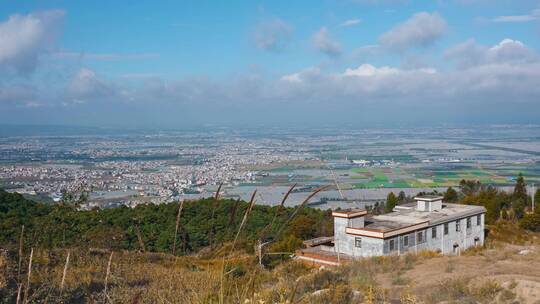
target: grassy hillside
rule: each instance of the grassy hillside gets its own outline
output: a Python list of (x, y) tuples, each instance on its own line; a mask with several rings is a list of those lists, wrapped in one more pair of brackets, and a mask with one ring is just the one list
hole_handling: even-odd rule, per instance
[[(317, 268), (292, 260), (285, 261), (274, 268), (261, 268), (255, 255), (239, 250), (229, 254), (230, 247), (225, 245), (212, 256), (176, 256), (160, 253), (140, 253), (129, 251), (114, 251), (107, 280), (107, 269), (110, 251), (92, 251), (76, 249), (38, 250), (34, 252), (28, 299), (33, 303), (157, 303), (518, 303), (537, 303), (540, 287), (540, 270), (537, 266), (540, 261), (539, 234), (524, 232), (527, 236), (511, 240), (516, 244), (491, 240), (485, 248), (468, 251), (458, 257), (441, 256), (428, 252), (408, 255), (365, 259), (336, 268)], [(4, 252), (0, 260), (0, 296), (4, 303), (13, 303), (17, 292), (17, 253)], [(25, 249), (21, 280), (25, 285), (29, 251)], [(66, 272), (64, 288), (60, 289), (66, 256), (69, 250), (71, 258)], [(498, 227), (500, 234), (509, 227)]]

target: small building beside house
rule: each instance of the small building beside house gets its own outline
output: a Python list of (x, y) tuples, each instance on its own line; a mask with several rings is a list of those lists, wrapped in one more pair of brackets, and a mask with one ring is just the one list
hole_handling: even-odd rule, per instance
[(334, 237), (326, 239), (326, 243), (318, 242), (304, 242), (308, 248), (297, 253), (298, 258), (315, 262), (319, 256), (324, 264), (332, 264), (327, 261), (333, 261), (339, 263), (339, 259), (352, 259), (362, 257), (396, 255), (424, 250), (436, 251), (445, 254), (459, 254), (462, 250), (476, 246), (482, 246), (484, 242), (484, 230), (485, 208), (480, 206), (443, 203), (441, 196), (426, 196), (415, 197), (416, 203), (395, 206), (393, 212), (381, 215), (368, 215), (366, 210), (360, 210), (334, 211), (332, 214), (334, 218)]

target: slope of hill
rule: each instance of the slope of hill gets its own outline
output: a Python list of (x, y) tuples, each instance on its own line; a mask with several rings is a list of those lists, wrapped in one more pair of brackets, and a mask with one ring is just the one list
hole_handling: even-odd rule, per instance
[[(332, 232), (328, 213), (309, 209), (284, 209), (255, 206), (237, 240), (234, 236), (250, 207), (244, 202), (204, 200), (185, 204), (178, 241), (190, 246), (179, 246), (180, 256), (171, 254), (171, 242), (163, 242), (173, 238), (178, 205), (174, 203), (157, 206), (142, 206), (134, 209), (122, 208), (107, 210), (78, 211), (70, 206), (40, 204), (26, 200), (21, 196), (0, 191), (0, 303), (14, 303), (18, 297), (22, 303), (311, 303), (538, 303), (540, 286), (540, 234), (520, 229), (516, 221), (500, 220), (491, 226), (485, 247), (467, 251), (461, 256), (441, 256), (432, 252), (421, 252), (417, 254), (362, 259), (336, 268), (318, 268), (289, 258), (301, 239)], [(264, 248), (261, 261), (254, 246), (264, 233), (275, 241)], [(26, 227), (23, 242), (19, 243), (22, 224)]]

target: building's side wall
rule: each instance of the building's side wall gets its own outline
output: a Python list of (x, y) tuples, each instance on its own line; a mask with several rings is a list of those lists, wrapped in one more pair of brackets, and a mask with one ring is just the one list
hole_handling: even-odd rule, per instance
[(352, 247), (354, 244), (351, 245), (348, 239), (348, 235), (345, 231), (349, 224), (349, 219), (346, 218), (334, 217), (334, 243), (335, 250), (348, 255), (352, 255)]
[[(363, 257), (383, 255), (383, 239), (352, 235), (345, 232), (345, 228), (351, 226), (350, 220), (345, 218), (334, 217), (334, 234), (335, 250), (347, 255), (354, 257)], [(356, 247), (356, 238), (360, 238), (360, 247)]]
[[(431, 226), (425, 230), (424, 243), (417, 244), (416, 246), (409, 246), (408, 250), (426, 250), (439, 251), (444, 254), (457, 254), (461, 251), (474, 246), (482, 246), (484, 243), (484, 213), (480, 217), (480, 225), (477, 225), (476, 215), (470, 217), (471, 221), (471, 227), (467, 229), (467, 217), (459, 220), (460, 231), (456, 231), (456, 221), (448, 222), (448, 234), (444, 234), (444, 223), (438, 224)], [(433, 236), (433, 228), (435, 228), (436, 233)], [(457, 247), (453, 248), (455, 244)]]
[[(439, 251), (444, 254), (456, 254), (465, 249), (476, 246), (482, 246), (484, 242), (484, 214), (482, 214), (480, 220), (480, 225), (477, 225), (477, 215), (460, 219), (459, 220), (460, 231), (456, 231), (457, 220), (455, 221), (448, 222), (448, 234), (444, 234), (444, 223), (434, 225), (427, 229), (427, 245), (426, 249), (437, 251)], [(470, 218), (471, 222), (471, 227), (467, 229), (467, 218)], [(436, 235), (434, 238), (431, 231), (434, 226), (436, 230)], [(457, 248), (453, 246), (457, 244)]]
[[(347, 254), (353, 257), (361, 257), (380, 256), (384, 254), (383, 251), (384, 241), (383, 239), (363, 236), (359, 236), (350, 234), (345, 234), (345, 236), (339, 244), (339, 252)], [(360, 247), (357, 247), (357, 238), (360, 242), (359, 243)]]

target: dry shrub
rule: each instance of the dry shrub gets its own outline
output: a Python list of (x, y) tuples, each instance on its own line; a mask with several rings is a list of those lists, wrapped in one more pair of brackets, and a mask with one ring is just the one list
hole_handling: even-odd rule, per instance
[(436, 286), (432, 290), (426, 297), (426, 303), (438, 303), (444, 301), (455, 301), (461, 303), (494, 303), (496, 299), (503, 300), (503, 303), (515, 298), (515, 294), (501, 286), (500, 284), (493, 280), (486, 280), (478, 282), (473, 281), (473, 278), (463, 278), (449, 279), (441, 282)]
[(402, 272), (400, 271), (399, 270), (393, 278), (392, 281), (393, 286), (394, 285), (399, 285), (401, 286), (410, 284), (412, 280), (410, 278), (404, 277)]
[(524, 229), (520, 228), (517, 222), (501, 220), (494, 225), (489, 226), (488, 242), (497, 243), (504, 243), (521, 245), (525, 245), (531, 243), (533, 233)]
[[(443, 256), (442, 253), (436, 251), (430, 250), (420, 250), (416, 256), (420, 259), (428, 259), (436, 257), (441, 257)], [(410, 255), (412, 255), (411, 253)]]
[(346, 283), (346, 278), (340, 273), (332, 270), (322, 269), (324, 270), (317, 271), (311, 274), (306, 275), (301, 278), (298, 283), (297, 291), (301, 294), (331, 287), (335, 284), (341, 282)]
[(470, 278), (458, 278), (454, 279), (450, 279), (440, 282), (436, 287), (432, 289), (431, 293), (427, 295), (426, 300), (429, 303), (437, 303), (450, 300), (454, 301), (458, 300), (464, 302), (468, 302), (472, 300), (467, 298), (470, 297), (470, 292), (468, 286), (470, 282)]
[(340, 304), (352, 303), (354, 296), (352, 289), (346, 284), (340, 283), (330, 288), (322, 290), (317, 291), (308, 296), (305, 297), (302, 302), (304, 303), (323, 304), (327, 303)]
[(495, 281), (491, 280), (489, 280), (477, 286), (472, 288), (472, 292), (475, 296), (477, 300), (484, 302), (491, 302), (497, 294), (498, 293), (504, 289), (500, 286), (500, 284)]
[(388, 302), (388, 295), (389, 291), (388, 290), (378, 286), (374, 285), (370, 285), (363, 290), (363, 301), (362, 303), (370, 304), (377, 303), (384, 303)]
[(6, 287), (7, 283), (7, 258), (3, 251), (2, 253), (0, 250), (0, 290)]
[(408, 290), (403, 290), (400, 296), (400, 304), (414, 304), (419, 303), (419, 301), (415, 295), (413, 294)]

